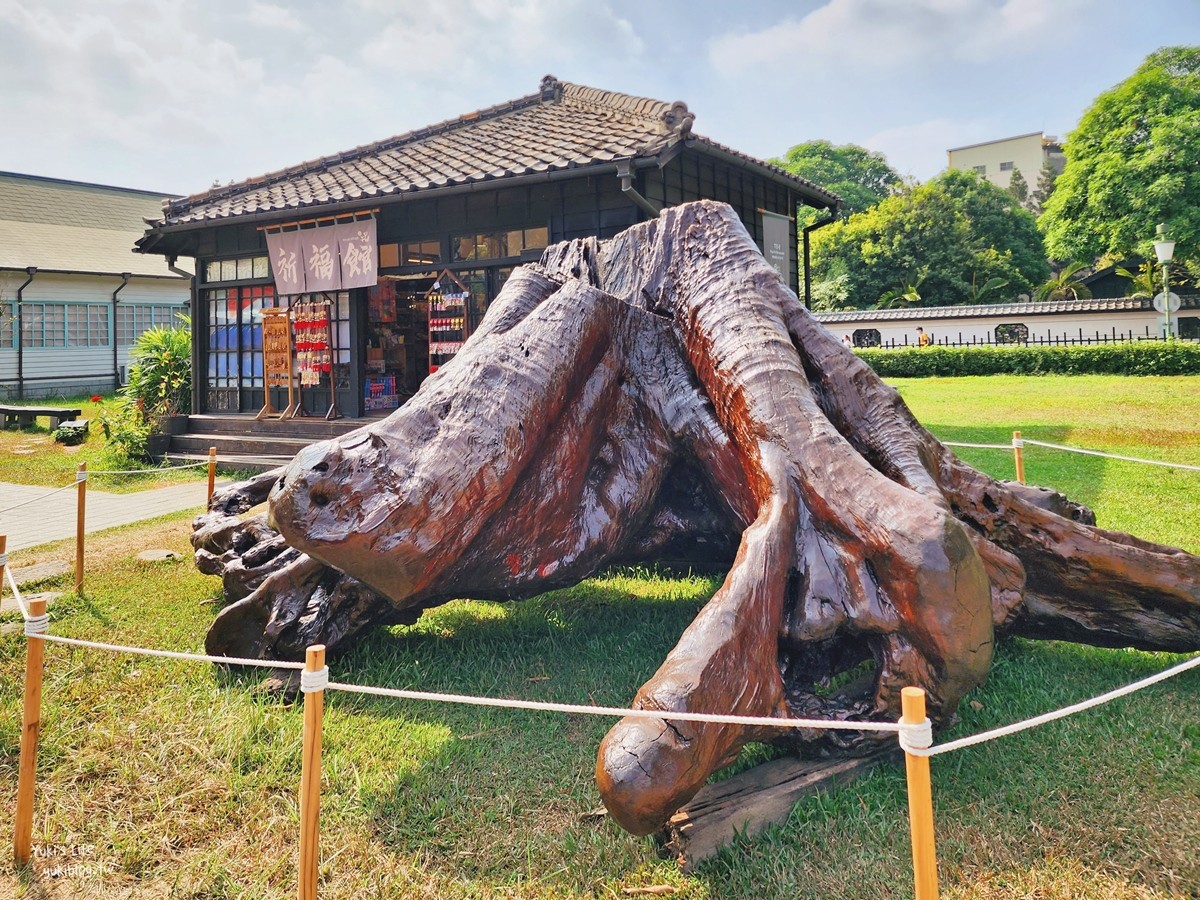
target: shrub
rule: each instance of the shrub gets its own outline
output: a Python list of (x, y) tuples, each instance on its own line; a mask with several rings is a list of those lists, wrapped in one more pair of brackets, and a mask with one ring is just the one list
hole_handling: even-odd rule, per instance
[(101, 429), (110, 448), (116, 453), (117, 460), (113, 465), (119, 465), (123, 462), (139, 462), (148, 459), (147, 442), (151, 428), (146, 416), (133, 397), (119, 396), (109, 403), (102, 403), (98, 418)]
[(154, 426), (158, 418), (181, 413), (189, 408), (191, 388), (191, 344), (190, 321), (186, 316), (180, 316), (182, 325), (172, 328), (155, 327), (144, 332), (137, 338), (130, 351), (132, 362), (129, 371), (127, 384), (119, 392), (121, 396), (132, 398)]
[(1084, 345), (1053, 345), (907, 348), (903, 349), (861, 349), (855, 352), (882, 377), (913, 377), (1011, 374), (1028, 375), (1070, 375), (1093, 374), (1131, 375), (1185, 375), (1200, 374), (1200, 344), (1184, 341), (1142, 341)]

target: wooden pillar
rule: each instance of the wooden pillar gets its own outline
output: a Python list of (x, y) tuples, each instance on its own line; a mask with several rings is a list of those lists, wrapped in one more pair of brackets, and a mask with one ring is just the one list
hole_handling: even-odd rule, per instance
[(208, 472), (207, 495), (207, 503), (211, 503), (212, 497), (214, 493), (216, 472), (216, 462), (217, 450), (215, 446), (209, 448), (208, 455)]
[[(27, 637), (23, 712), (18, 774), (18, 782), (13, 844), (16, 866), (22, 867), (30, 864), (32, 853), (32, 828), (36, 778), (36, 765), (40, 727), (40, 712), (45, 641), (37, 637)], [(29, 613), (31, 617), (40, 617), (46, 613), (46, 599), (41, 598), (29, 600)]]
[(1016, 479), (1020, 484), (1025, 484), (1025, 472), (1023, 458), (1023, 442), (1020, 431), (1014, 431), (1013, 434), (1012, 444), (1014, 452)]
[[(916, 900), (938, 900), (938, 890), (934, 828), (929, 758), (905, 752), (905, 756)], [(925, 691), (915, 687), (904, 687), (902, 691), (902, 722), (906, 724), (922, 724), (926, 719)]]
[[(323, 702), (323, 690), (304, 692), (304, 720), (302, 754), (302, 779), (299, 798), (300, 826), (298, 894), (299, 900), (316, 900), (319, 856), (319, 820)], [(313, 645), (306, 649), (306, 672), (317, 672), (325, 667), (325, 645)]]
[(77, 472), (77, 523), (75, 577), (75, 590), (77, 594), (82, 594), (84, 577), (85, 518), (87, 479), (87, 463), (80, 463)]

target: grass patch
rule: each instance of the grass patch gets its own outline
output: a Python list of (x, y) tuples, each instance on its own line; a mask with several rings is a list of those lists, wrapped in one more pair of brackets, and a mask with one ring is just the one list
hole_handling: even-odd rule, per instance
[(200, 480), (207, 477), (206, 469), (199, 468), (157, 472), (151, 462), (129, 461), (106, 443), (98, 421), (104, 403), (112, 401), (93, 402), (88, 395), (69, 399), (29, 403), (81, 409), (81, 417), (90, 421), (88, 436), (83, 443), (71, 446), (55, 442), (50, 428), (41, 425), (20, 429), (0, 429), (0, 481), (54, 487), (70, 484), (79, 463), (86, 463), (89, 470), (102, 471), (129, 469), (151, 470), (137, 474), (97, 475), (89, 477), (89, 485), (108, 492), (123, 493)]
[[(671, 885), (679, 898), (906, 898), (912, 896), (903, 772), (889, 768), (797, 806), (787, 824), (730, 848), (691, 877), (655, 857), (652, 844), (585, 815), (600, 803), (593, 779), (596, 745), (611, 722), (605, 719), (447, 706), (335, 694), (327, 699), (322, 807), (322, 898), (612, 898), (638, 886)], [(0, 867), (0, 896), (128, 898), (281, 898), (294, 896), (301, 712), (257, 693), (254, 678), (223, 675), (203, 666), (50, 646), (34, 842), (43, 849), (91, 848), (72, 877), (50, 878), (53, 858), (39, 859), (33, 884)], [(1081, 716), (933, 762), (943, 896), (951, 898), (1160, 898), (1200, 895), (1200, 685), (1193, 673)], [(616, 572), (520, 604), (450, 603), (406, 628), (379, 629), (332, 667), (338, 681), (621, 706), (652, 673), (719, 582), (640, 570)], [(1200, 379), (925, 379), (897, 384), (920, 419), (943, 438), (1002, 443), (1014, 427), (1031, 436), (1141, 456), (1200, 463)], [(90, 536), (87, 596), (65, 596), (52, 610), (56, 633), (196, 651), (218, 607), (219, 583), (197, 572), (190, 560), (188, 515)], [(949, 737), (968, 734), (1074, 702), (1160, 670), (1180, 657), (1015, 639), (1000, 647), (989, 681), (965, 700)], [(1110, 461), (1030, 449), (1030, 479), (1084, 495), (1105, 522), (1200, 551), (1200, 472), (1158, 490), (1167, 473)], [(0, 810), (14, 808), (24, 640), (0, 638)], [(1011, 455), (978, 450), (977, 464), (999, 476), (1011, 475)], [(179, 550), (180, 561), (139, 564), (136, 553), (150, 546)]]

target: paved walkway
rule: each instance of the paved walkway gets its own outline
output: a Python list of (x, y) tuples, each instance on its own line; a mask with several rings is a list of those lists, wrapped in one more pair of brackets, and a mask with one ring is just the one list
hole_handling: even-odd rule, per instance
[[(77, 519), (77, 487), (75, 483), (53, 494), (54, 488), (0, 482), (0, 534), (6, 534), (8, 552), (75, 536)], [(88, 533), (193, 508), (198, 514), (206, 503), (207, 479), (197, 482), (123, 494), (107, 493), (88, 486), (85, 507), (85, 529)], [(218, 480), (218, 486), (230, 482)]]

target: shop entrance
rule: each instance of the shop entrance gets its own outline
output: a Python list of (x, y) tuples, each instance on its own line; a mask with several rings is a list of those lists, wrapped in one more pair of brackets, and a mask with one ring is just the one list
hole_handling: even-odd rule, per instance
[(480, 322), (489, 302), (512, 271), (511, 267), (494, 267), (456, 271), (444, 270), (400, 275), (383, 275), (376, 286), (367, 290), (367, 319), (365, 331), (363, 398), (365, 415), (386, 415), (414, 394), (426, 377), (450, 360)]

